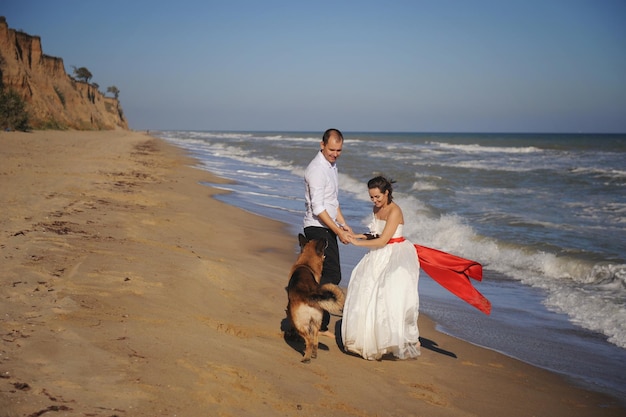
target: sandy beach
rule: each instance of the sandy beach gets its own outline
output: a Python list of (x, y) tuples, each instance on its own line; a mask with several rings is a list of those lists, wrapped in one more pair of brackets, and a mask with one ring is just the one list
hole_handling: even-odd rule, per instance
[(580, 388), (560, 376), (437, 332), (433, 322), (421, 314), (422, 354), (418, 360), (369, 362), (342, 352), (338, 339), (322, 338), (319, 357), (310, 364), (300, 364), (302, 344), (284, 337), (287, 275), (297, 253), (297, 238), (288, 234), (286, 226), (227, 205), (211, 197), (220, 191), (200, 184), (204, 181), (221, 182), (208, 172), (193, 168), (195, 162), (174, 146), (141, 132), (117, 131), (96, 132), (62, 131), (0, 132), (0, 254), (0, 417), (11, 416), (424, 416), (435, 417), (624, 416), (626, 409), (617, 399)]

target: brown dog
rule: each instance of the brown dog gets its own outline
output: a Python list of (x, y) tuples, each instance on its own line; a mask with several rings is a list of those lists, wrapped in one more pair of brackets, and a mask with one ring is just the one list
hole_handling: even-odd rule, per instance
[(324, 251), (327, 245), (326, 240), (308, 240), (304, 235), (298, 234), (301, 252), (291, 270), (291, 275), (287, 289), (288, 296), (287, 315), (292, 326), (305, 341), (305, 350), (302, 362), (307, 363), (313, 358), (317, 357), (319, 330), (321, 325), (323, 310), (336, 315), (341, 315), (345, 298), (343, 292), (337, 285), (331, 284), (320, 285), (324, 256)]

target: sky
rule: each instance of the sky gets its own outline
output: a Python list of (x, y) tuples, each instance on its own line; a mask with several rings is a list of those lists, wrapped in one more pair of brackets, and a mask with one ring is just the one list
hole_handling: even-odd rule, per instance
[(43, 53), (62, 58), (70, 76), (74, 67), (87, 67), (101, 91), (116, 85), (124, 113), (132, 129), (240, 131), (323, 131), (331, 126), (345, 131), (591, 133), (626, 133), (626, 0), (547, 0), (279, 1), (201, 0), (197, 1), (91, 0), (0, 0), (0, 15), (4, 15), (10, 28), (41, 37)]

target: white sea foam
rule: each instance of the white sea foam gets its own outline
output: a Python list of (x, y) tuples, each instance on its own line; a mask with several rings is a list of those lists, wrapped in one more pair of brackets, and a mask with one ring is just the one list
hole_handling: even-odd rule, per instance
[(439, 187), (433, 183), (432, 182), (422, 181), (415, 181), (411, 187), (412, 192), (413, 191), (431, 191), (439, 189)]
[(248, 138), (252, 137), (252, 133), (225, 132), (214, 132), (192, 131), (188, 132), (184, 131), (180, 131), (176, 132), (166, 132), (166, 135), (169, 135), (170, 138), (179, 138), (183, 137), (186, 141), (189, 138), (193, 139), (197, 138), (208, 139), (217, 139), (221, 140), (228, 139), (237, 139)]
[(209, 152), (212, 156), (217, 157), (230, 158), (237, 161), (254, 166), (264, 166), (287, 170), (294, 168), (280, 160), (266, 156), (252, 156), (251, 150), (238, 146), (228, 145), (221, 143), (210, 143), (201, 140), (179, 139), (171, 139), (171, 141), (185, 148)]
[(276, 135), (274, 136), (264, 136), (261, 138), (257, 138), (260, 140), (276, 141), (293, 142), (300, 142), (308, 144), (311, 143), (318, 143), (321, 141), (321, 137), (297, 137), (286, 135)]
[(404, 207), (412, 207), (412, 210), (404, 210), (407, 236), (414, 242), (478, 261), (486, 268), (486, 280), (490, 269), (514, 278), (523, 283), (546, 291), (545, 306), (568, 315), (573, 321), (590, 330), (604, 333), (610, 342), (626, 349), (626, 265), (596, 265), (571, 258), (559, 257), (553, 254), (479, 237), (471, 226), (467, 225), (462, 218), (454, 215), (444, 215), (437, 218), (424, 216), (425, 208), (422, 204), (415, 205), (416, 200), (411, 197), (397, 197), (398, 202)]
[(613, 185), (615, 180), (622, 185), (626, 187), (626, 171), (622, 170), (614, 169), (603, 169), (596, 167), (576, 167), (571, 169), (571, 172), (575, 174), (590, 175), (598, 177), (607, 179)]
[(487, 146), (476, 144), (453, 144), (442, 142), (428, 142), (430, 143), (439, 147), (439, 148), (470, 153), (506, 153), (517, 154), (540, 153), (544, 151), (539, 148), (531, 146), (519, 147), (499, 147)]
[(349, 193), (355, 198), (362, 201), (370, 201), (370, 200), (366, 185), (350, 176), (345, 174), (339, 173), (339, 183), (341, 190)]

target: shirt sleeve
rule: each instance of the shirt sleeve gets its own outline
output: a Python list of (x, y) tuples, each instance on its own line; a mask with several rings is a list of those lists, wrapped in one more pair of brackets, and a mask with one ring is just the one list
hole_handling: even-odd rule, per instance
[(325, 196), (325, 192), (327, 181), (326, 175), (317, 167), (316, 168), (306, 173), (306, 179), (308, 186), (308, 190), (311, 203), (311, 208), (314, 215), (317, 216), (327, 209), (324, 204)]

